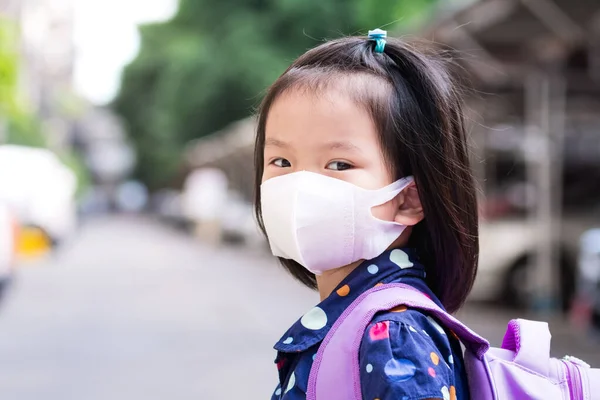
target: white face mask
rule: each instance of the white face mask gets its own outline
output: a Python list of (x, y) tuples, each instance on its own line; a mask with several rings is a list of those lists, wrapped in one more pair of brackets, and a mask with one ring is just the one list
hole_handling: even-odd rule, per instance
[(316, 173), (301, 171), (269, 179), (261, 185), (262, 216), (272, 252), (275, 256), (294, 260), (315, 274), (320, 275), (325, 271), (344, 266), (362, 259), (372, 259), (384, 252), (400, 235), (407, 226), (391, 221), (385, 221), (375, 218), (371, 212), (372, 208), (390, 201), (413, 181), (412, 177), (404, 178), (378, 190), (367, 190), (347, 182)]

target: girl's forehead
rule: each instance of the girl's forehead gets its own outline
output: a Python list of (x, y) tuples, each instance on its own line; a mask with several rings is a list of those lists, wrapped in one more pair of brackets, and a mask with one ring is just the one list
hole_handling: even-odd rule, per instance
[(265, 130), (266, 138), (266, 143), (296, 142), (299, 144), (317, 141), (329, 141), (342, 142), (352, 140), (364, 141), (376, 138), (376, 126), (368, 110), (345, 92), (333, 88), (325, 91), (315, 92), (303, 90), (290, 90), (278, 97), (273, 104), (268, 116)]

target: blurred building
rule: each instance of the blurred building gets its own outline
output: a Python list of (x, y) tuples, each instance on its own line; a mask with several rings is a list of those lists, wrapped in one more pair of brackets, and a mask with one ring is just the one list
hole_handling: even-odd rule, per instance
[(74, 61), (73, 30), (74, 22), (73, 16), (74, 0), (0, 0), (0, 12), (16, 22), (20, 32), (21, 72), (20, 78), (22, 90), (43, 122), (52, 146), (60, 148), (68, 145), (71, 132), (71, 121), (66, 117), (62, 107), (72, 92), (73, 65)]
[(598, 62), (600, 55), (600, 2), (593, 0), (481, 0), (459, 11), (443, 15), (423, 33), (426, 39), (432, 39), (452, 53), (460, 66), (469, 71), (470, 85), (477, 90), (468, 97), (469, 108), (472, 112), (474, 147), (478, 153), (474, 163), (487, 197), (483, 203), (508, 204), (507, 210), (520, 208), (525, 214), (530, 228), (528, 236), (534, 238), (527, 258), (532, 266), (523, 277), (529, 282), (531, 300), (534, 307), (547, 308), (557, 296), (573, 290), (564, 283), (573, 281), (574, 263), (562, 261), (576, 253), (577, 237), (587, 228), (600, 223), (600, 188), (597, 183), (600, 178), (600, 74)]
[(241, 193), (245, 200), (251, 202), (253, 198), (254, 188), (254, 176), (253, 172), (254, 158), (254, 141), (257, 121), (253, 116), (249, 118), (235, 122), (220, 131), (192, 142), (188, 145), (184, 155), (187, 169), (192, 170), (200, 168), (218, 168), (226, 174), (231, 188)]
[(135, 163), (135, 153), (127, 138), (122, 124), (112, 111), (104, 107), (90, 107), (77, 120), (74, 125), (72, 146), (83, 158), (90, 173), (92, 187), (83, 203), (83, 208), (88, 208), (96, 204), (103, 212), (113, 207), (118, 198), (123, 182), (128, 178), (132, 171)]
[(96, 184), (112, 186), (118, 184), (130, 174), (135, 162), (135, 154), (126, 137), (125, 131), (121, 121), (112, 111), (104, 107), (91, 107), (76, 121), (74, 139), (73, 143), (77, 150), (83, 155)]

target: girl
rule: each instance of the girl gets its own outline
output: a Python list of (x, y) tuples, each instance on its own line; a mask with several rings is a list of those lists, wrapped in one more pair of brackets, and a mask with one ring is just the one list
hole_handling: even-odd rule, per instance
[[(256, 144), (256, 214), (273, 252), (292, 275), (307, 286), (318, 289), (322, 301), (296, 322), (275, 345), (280, 382), (271, 399), (304, 400), (312, 361), (322, 341), (338, 317), (362, 293), (376, 285), (400, 282), (413, 286), (450, 312), (458, 310), (467, 297), (476, 275), (478, 252), (478, 221), (474, 183), (470, 170), (460, 96), (441, 60), (421, 53), (397, 39), (386, 40), (384, 31), (375, 30), (366, 37), (350, 37), (327, 42), (299, 57), (269, 89), (260, 110)], [(468, 391), (460, 343), (432, 318), (418, 311), (400, 307), (376, 315), (364, 333), (359, 354), (362, 393), (364, 400), (433, 399), (468, 399)]]

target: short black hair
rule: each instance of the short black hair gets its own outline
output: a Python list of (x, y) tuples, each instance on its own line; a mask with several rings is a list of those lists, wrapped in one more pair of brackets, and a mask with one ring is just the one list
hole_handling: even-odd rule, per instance
[[(275, 82), (268, 90), (259, 110), (255, 152), (255, 211), (260, 228), (266, 234), (262, 218), (260, 188), (264, 167), (265, 128), (270, 108), (276, 99), (286, 91), (300, 88), (317, 91), (327, 86), (332, 80), (356, 77), (373, 81), (371, 94), (365, 85), (354, 85), (351, 78), (346, 89), (356, 102), (368, 110), (378, 130), (382, 151), (393, 175), (397, 179), (410, 175), (414, 176), (425, 215), (424, 220), (415, 226), (409, 240), (409, 246), (416, 248), (421, 261), (426, 267), (428, 284), (450, 313), (458, 310), (464, 303), (473, 285), (477, 271), (479, 249), (478, 238), (478, 213), (476, 188), (470, 165), (460, 85), (456, 84), (449, 71), (448, 63), (437, 53), (417, 49), (414, 45), (395, 38), (388, 38), (383, 54), (374, 51), (375, 43), (364, 37), (346, 37), (324, 43), (300, 56)], [(316, 288), (315, 276), (293, 260), (279, 259), (295, 278), (311, 288)], [(382, 96), (381, 86), (387, 88)]]

